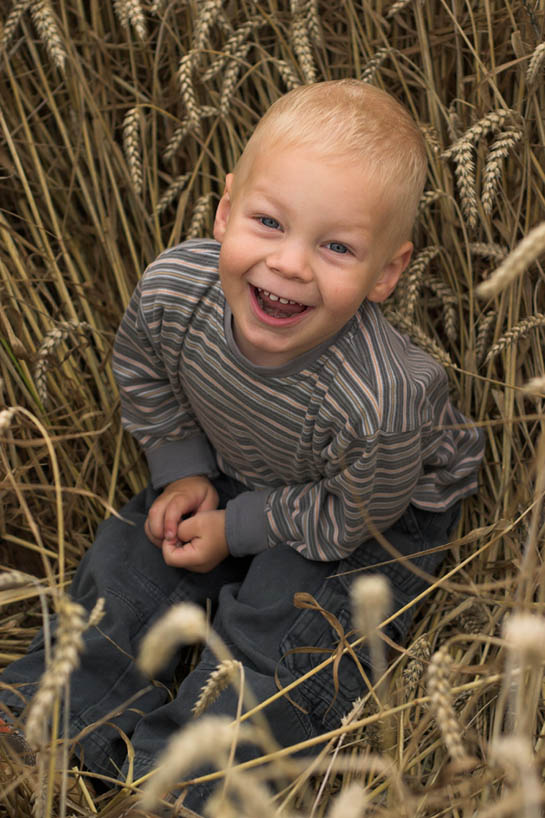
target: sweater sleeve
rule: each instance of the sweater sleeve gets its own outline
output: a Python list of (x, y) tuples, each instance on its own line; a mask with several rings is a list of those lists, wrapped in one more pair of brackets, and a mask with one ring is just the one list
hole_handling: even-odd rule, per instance
[(171, 307), (168, 298), (164, 296), (165, 282), (160, 275), (144, 276), (135, 290), (119, 327), (114, 346), (113, 365), (121, 400), (121, 416), (123, 425), (139, 442), (145, 450), (154, 487), (159, 488), (177, 479), (194, 474), (205, 474), (211, 477), (217, 474), (215, 455), (192, 411), (179, 378), (179, 365), (185, 330), (185, 312), (179, 305), (179, 293), (173, 293)]
[[(421, 435), (418, 431), (399, 435), (378, 434), (372, 439), (354, 440), (347, 456), (348, 464), (321, 480), (275, 488), (267, 493), (257, 492), (242, 494), (227, 505), (227, 528), (230, 551), (236, 557), (285, 543), (309, 559), (326, 561), (344, 558), (374, 534), (375, 530), (384, 531), (400, 517), (408, 506), (422, 471), (421, 450)], [(259, 530), (258, 513), (263, 514), (265, 536), (252, 540), (245, 519), (256, 534)], [(245, 507), (251, 512), (245, 517)]]

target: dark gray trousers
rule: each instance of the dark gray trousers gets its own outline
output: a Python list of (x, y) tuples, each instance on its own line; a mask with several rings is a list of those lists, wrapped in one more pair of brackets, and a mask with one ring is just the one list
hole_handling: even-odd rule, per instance
[[(207, 575), (166, 566), (160, 550), (151, 544), (143, 532), (147, 511), (158, 493), (148, 488), (130, 501), (120, 512), (127, 523), (112, 516), (100, 525), (95, 542), (82, 559), (69, 594), (90, 611), (99, 597), (105, 597), (106, 614), (99, 626), (86, 632), (81, 664), (71, 678), (70, 719), (71, 737), (99, 722), (75, 748), (87, 769), (117, 778), (126, 761), (126, 746), (120, 730), (130, 738), (135, 752), (135, 778), (148, 772), (171, 734), (192, 719), (191, 708), (217, 662), (206, 648), (197, 667), (181, 682), (174, 698), (170, 691), (179, 655), (159, 674), (159, 684), (150, 685), (134, 664), (140, 641), (151, 624), (172, 605), (183, 600), (212, 606), (213, 626), (245, 668), (246, 683), (260, 702), (277, 692), (276, 676), (285, 685), (325, 660), (339, 641), (336, 633), (318, 609), (294, 607), (294, 594), (302, 591), (312, 595), (322, 608), (334, 615), (347, 634), (352, 628), (347, 589), (356, 574), (343, 572), (366, 569), (391, 557), (374, 539), (366, 542), (347, 559), (329, 563), (307, 560), (288, 547), (279, 546), (247, 558), (228, 558)], [(299, 707), (283, 696), (263, 711), (279, 744), (287, 746), (336, 728), (356, 697), (365, 693), (365, 685), (356, 663), (346, 654), (338, 666), (339, 689), (336, 694), (331, 663), (289, 694)], [(444, 555), (426, 552), (447, 542), (460, 512), (458, 504), (443, 513), (429, 513), (411, 506), (384, 536), (401, 554), (423, 553), (413, 563), (433, 575)], [(43, 636), (39, 633), (26, 656), (5, 669), (0, 681), (16, 687), (25, 699), (31, 698), (44, 667)], [(377, 569), (389, 577), (396, 611), (421, 592), (427, 584), (403, 565), (395, 562)], [(238, 695), (228, 686), (208, 711), (235, 716)], [(215, 483), (222, 506), (245, 487), (222, 475)], [(402, 643), (411, 622), (411, 611), (386, 628), (391, 638)], [(211, 789), (206, 786), (192, 788), (185, 803), (198, 812)], [(22, 698), (5, 690), (0, 691), (0, 701), (20, 713)], [(240, 762), (261, 753), (256, 747), (242, 745), (236, 756)], [(369, 670), (368, 657), (364, 646), (357, 652), (362, 663)], [(124, 704), (140, 692), (129, 707)], [(292, 650), (308, 646), (312, 651)], [(114, 712), (106, 724), (104, 715)]]

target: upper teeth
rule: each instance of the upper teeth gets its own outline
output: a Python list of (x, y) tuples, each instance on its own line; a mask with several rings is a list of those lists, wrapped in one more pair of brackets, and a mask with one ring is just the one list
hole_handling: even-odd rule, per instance
[(298, 303), (298, 302), (281, 297), (277, 296), (277, 295), (264, 290), (261, 288), (257, 288), (258, 292), (262, 293), (272, 301), (278, 301), (283, 304), (294, 304)]

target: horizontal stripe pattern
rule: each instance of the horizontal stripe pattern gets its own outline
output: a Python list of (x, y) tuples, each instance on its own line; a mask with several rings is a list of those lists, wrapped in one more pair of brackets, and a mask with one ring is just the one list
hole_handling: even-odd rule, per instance
[(242, 360), (225, 333), (226, 304), (217, 275), (219, 245), (211, 240), (191, 240), (165, 252), (146, 270), (133, 295), (117, 334), (113, 365), (121, 393), (123, 423), (145, 448), (168, 445), (204, 432), (216, 454), (219, 468), (253, 490), (270, 489), (266, 505), (269, 546), (286, 543), (312, 559), (330, 560), (345, 556), (371, 536), (371, 526), (384, 530), (400, 516), (410, 502), (424, 509), (442, 510), (475, 490), (484, 443), (476, 427), (444, 428), (468, 422), (449, 400), (446, 374), (438, 364), (390, 326), (377, 306), (366, 301), (343, 331), (313, 359), (306, 356), (303, 368), (263, 372)]

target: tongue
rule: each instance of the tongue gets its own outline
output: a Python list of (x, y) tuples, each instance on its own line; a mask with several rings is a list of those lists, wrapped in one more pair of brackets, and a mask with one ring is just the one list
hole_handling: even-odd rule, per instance
[(306, 309), (305, 305), (296, 303), (292, 304), (284, 304), (279, 301), (274, 301), (262, 293), (258, 293), (258, 297), (262, 308), (265, 312), (273, 317), (288, 317), (302, 312)]

